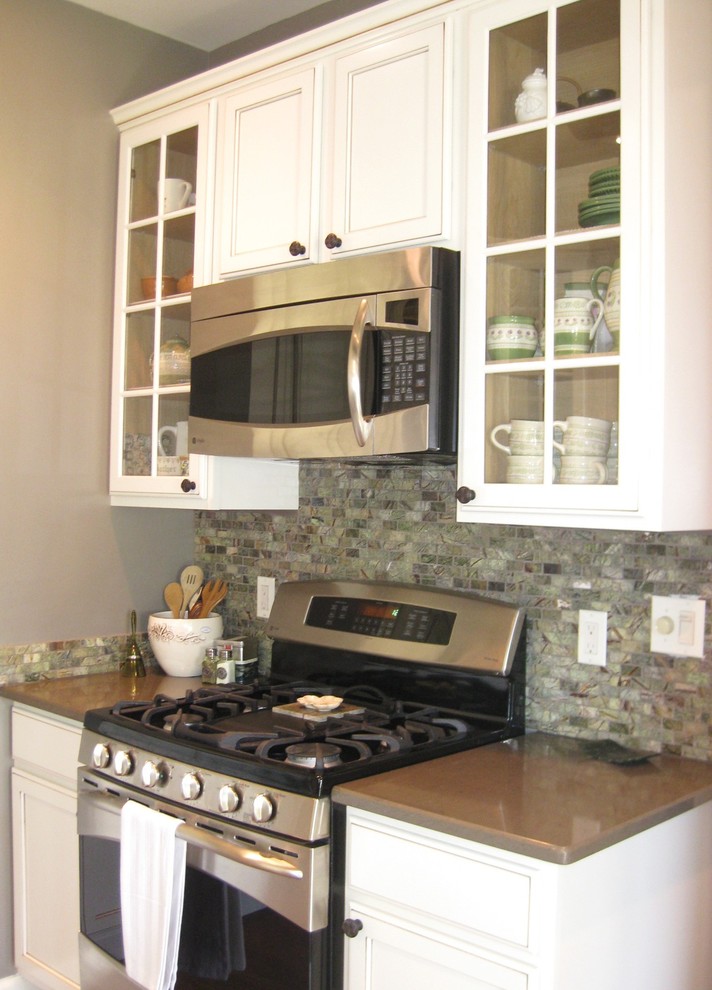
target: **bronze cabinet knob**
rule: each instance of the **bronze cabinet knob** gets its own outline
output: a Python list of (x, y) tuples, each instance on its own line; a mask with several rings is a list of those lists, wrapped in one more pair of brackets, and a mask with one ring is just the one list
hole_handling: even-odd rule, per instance
[(330, 250), (340, 247), (342, 244), (342, 239), (336, 234), (332, 232), (326, 235), (324, 242), (325, 246)]
[(462, 504), (466, 504), (472, 501), (476, 498), (476, 493), (468, 487), (462, 486), (457, 490), (456, 495), (457, 500)]

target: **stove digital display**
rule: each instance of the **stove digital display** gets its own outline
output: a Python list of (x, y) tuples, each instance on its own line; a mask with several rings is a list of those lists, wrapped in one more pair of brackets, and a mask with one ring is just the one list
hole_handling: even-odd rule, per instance
[(311, 601), (305, 621), (306, 625), (369, 636), (438, 645), (445, 645), (449, 643), (456, 616), (453, 612), (408, 604), (341, 597), (315, 596)]

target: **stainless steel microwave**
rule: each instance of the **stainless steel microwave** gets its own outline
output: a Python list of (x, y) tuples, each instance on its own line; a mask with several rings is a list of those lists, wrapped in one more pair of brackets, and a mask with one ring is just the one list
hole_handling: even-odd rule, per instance
[(228, 456), (279, 458), (360, 458), (410, 460), (453, 460), (456, 454), (459, 332), (459, 253), (442, 248), (420, 247), (265, 273), (194, 289), (192, 306), (189, 441), (192, 452)]

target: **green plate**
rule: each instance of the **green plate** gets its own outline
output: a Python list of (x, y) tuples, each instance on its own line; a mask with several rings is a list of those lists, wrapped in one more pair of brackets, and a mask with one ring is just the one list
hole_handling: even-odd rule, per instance
[(579, 217), (579, 225), (585, 228), (602, 225), (617, 225), (620, 221), (620, 210), (607, 212), (603, 212), (599, 214)]
[(620, 166), (597, 170), (589, 176), (589, 184), (593, 183), (609, 181), (620, 178)]

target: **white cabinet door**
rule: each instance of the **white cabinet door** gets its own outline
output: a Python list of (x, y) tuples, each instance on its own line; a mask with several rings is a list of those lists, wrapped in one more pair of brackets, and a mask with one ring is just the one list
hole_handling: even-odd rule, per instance
[(330, 204), (322, 221), (322, 240), (328, 250), (336, 253), (438, 238), (443, 235), (444, 120), (445, 79), (444, 70), (445, 25), (441, 23), (337, 57), (334, 64), (333, 161), (325, 170), (325, 178), (330, 184)]
[(79, 987), (78, 933), (79, 929), (79, 864), (76, 822), (76, 795), (69, 790), (20, 771), (12, 770), (15, 960), (19, 973), (43, 990), (65, 990)]
[(348, 917), (360, 920), (364, 927), (355, 938), (345, 938), (344, 990), (392, 990), (399, 987), (417, 990), (525, 990), (529, 985), (526, 972), (484, 958), (449, 944), (435, 933), (413, 925), (405, 915), (402, 920), (382, 915), (377, 911), (353, 900), (347, 907)]
[[(712, 113), (712, 86), (707, 57), (712, 39), (710, 7), (695, 0), (528, 0), (502, 0), (473, 7), (469, 41), (471, 114), (469, 123), (467, 249), (464, 279), (458, 509), (459, 521), (667, 531), (711, 528), (712, 447), (700, 443), (688, 423), (709, 420), (712, 407), (708, 370), (712, 361), (712, 337), (697, 331), (698, 313), (709, 309), (712, 232), (696, 218), (709, 209), (712, 141), (706, 131), (701, 139), (698, 122)], [(546, 105), (527, 117), (518, 98), (536, 67), (547, 72)], [(679, 292), (682, 271), (693, 292)], [(693, 113), (684, 94), (695, 92)], [(687, 147), (697, 147), (690, 164)]]
[(313, 158), (315, 95), (315, 69), (311, 67), (278, 78), (247, 86), (221, 99), (219, 112), (218, 187), (216, 218), (216, 233), (219, 253), (217, 276), (221, 277), (295, 261), (309, 260), (311, 254), (312, 186), (316, 177)]

